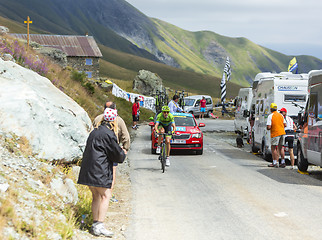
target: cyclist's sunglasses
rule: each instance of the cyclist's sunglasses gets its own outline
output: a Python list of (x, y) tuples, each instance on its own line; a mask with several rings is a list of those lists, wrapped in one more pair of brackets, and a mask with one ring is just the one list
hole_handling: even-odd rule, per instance
[(163, 111), (163, 113), (165, 113), (169, 114), (169, 111)]

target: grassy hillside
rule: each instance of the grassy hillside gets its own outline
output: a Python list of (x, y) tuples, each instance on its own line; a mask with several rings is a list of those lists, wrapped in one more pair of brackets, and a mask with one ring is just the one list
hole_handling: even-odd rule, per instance
[[(163, 79), (164, 85), (173, 89), (181, 90), (183, 89), (192, 92), (210, 95), (214, 97), (220, 97), (220, 83), (221, 79), (216, 77), (186, 70), (179, 69), (143, 58), (117, 51), (99, 44), (99, 46), (103, 56), (103, 60), (100, 65), (100, 71), (103, 76), (132, 81), (137, 74), (139, 70), (145, 69), (158, 74)], [(228, 82), (227, 87), (227, 97), (237, 96), (240, 86), (234, 83)]]
[[(190, 69), (196, 72), (208, 74), (220, 77), (225, 63), (226, 58), (228, 55), (231, 61), (232, 73), (232, 81), (243, 86), (249, 86), (249, 84), (258, 72), (275, 70), (274, 71), (278, 72), (286, 69), (290, 58), (282, 54), (278, 55), (271, 54), (268, 50), (252, 42), (245, 38), (229, 38), (209, 31), (193, 32), (186, 31), (163, 21), (157, 19), (153, 19), (159, 30), (161, 35), (167, 41), (162, 41), (158, 38), (154, 39), (159, 49), (177, 60), (181, 67), (185, 69)], [(209, 51), (209, 55), (207, 60), (207, 51)]]

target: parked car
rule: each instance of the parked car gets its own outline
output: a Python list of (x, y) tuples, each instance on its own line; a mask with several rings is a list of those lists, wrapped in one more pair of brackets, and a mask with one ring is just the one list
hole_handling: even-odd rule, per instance
[[(199, 127), (205, 127), (205, 123), (199, 123), (198, 125), (193, 115), (188, 113), (173, 113), (174, 118), (176, 126), (176, 130), (174, 135), (171, 141), (171, 150), (195, 150), (197, 155), (203, 155), (203, 134)], [(154, 154), (156, 153), (157, 144), (158, 138), (155, 132), (154, 128), (155, 124), (156, 116), (155, 116), (152, 122), (148, 123), (151, 127), (151, 153)]]
[(211, 117), (210, 116), (210, 115), (213, 111), (213, 102), (211, 96), (205, 95), (192, 95), (194, 96), (185, 97), (184, 100), (185, 105), (184, 106), (184, 110), (185, 112), (193, 114), (195, 116), (199, 116), (200, 112), (200, 100), (203, 98), (201, 97), (205, 97), (206, 101), (206, 111), (205, 116)]

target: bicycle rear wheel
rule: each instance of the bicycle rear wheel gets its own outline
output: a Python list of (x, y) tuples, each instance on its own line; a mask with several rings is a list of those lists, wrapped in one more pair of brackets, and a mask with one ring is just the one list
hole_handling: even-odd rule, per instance
[(165, 171), (166, 155), (166, 148), (165, 144), (162, 144), (161, 151), (161, 167), (163, 174)]

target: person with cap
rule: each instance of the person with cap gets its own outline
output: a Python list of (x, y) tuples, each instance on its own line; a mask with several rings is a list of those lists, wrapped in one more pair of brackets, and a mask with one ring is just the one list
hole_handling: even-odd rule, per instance
[[(290, 156), (291, 164), (291, 169), (294, 169), (294, 165), (295, 161), (293, 149), (294, 147), (294, 131), (298, 129), (297, 128), (292, 118), (288, 116), (287, 117), (287, 112), (286, 108), (281, 108), (279, 111), (283, 116), (284, 117), (286, 122), (285, 133), (286, 133), (285, 140), (285, 144), (288, 143), (288, 147)], [(281, 153), (281, 158), (284, 159), (285, 157), (285, 153), (284, 148), (282, 148)]]
[[(175, 121), (173, 116), (170, 112), (170, 110), (169, 106), (163, 106), (162, 108), (162, 112), (157, 115), (156, 122), (154, 127), (156, 133), (162, 132), (161, 133), (166, 133), (165, 137), (166, 149), (167, 149), (166, 154), (166, 166), (169, 167), (170, 165), (170, 161), (169, 157), (171, 148), (170, 142), (172, 135), (172, 133), (176, 131)], [(158, 137), (158, 143), (156, 151), (157, 154), (160, 154), (161, 150), (161, 137)]]
[(179, 99), (179, 96), (178, 95), (174, 95), (173, 97), (173, 101), (172, 99), (168, 104), (169, 109), (170, 107), (170, 113), (172, 114), (178, 112), (184, 112), (184, 110), (180, 107), (178, 103)]
[(123, 162), (125, 158), (125, 151), (119, 146), (114, 130), (116, 126), (114, 122), (117, 116), (117, 110), (109, 108), (104, 109), (104, 118), (99, 127), (94, 129), (90, 134), (87, 140), (86, 146), (84, 152), (77, 184), (87, 185), (92, 193), (92, 207), (93, 223), (91, 229), (92, 234), (96, 236), (102, 235), (108, 237), (113, 236), (113, 233), (105, 228), (104, 222), (112, 193), (111, 189), (113, 180), (113, 162)]
[[(282, 114), (278, 113), (277, 111), (277, 107), (276, 103), (271, 103), (270, 108), (271, 114), (268, 116), (267, 121), (267, 130), (270, 130), (271, 140), (271, 148), (273, 161), (272, 164), (268, 165), (268, 167), (273, 167), (278, 168), (279, 166), (279, 155), (281, 151), (284, 141), (285, 130), (284, 129), (286, 126), (286, 122)], [(281, 167), (285, 166), (285, 160), (282, 159), (281, 166)]]
[[(117, 116), (114, 122), (116, 127), (115, 127), (114, 131), (117, 138), (117, 140), (120, 145), (125, 151), (126, 155), (130, 148), (130, 136), (126, 125), (123, 119), (118, 115)], [(95, 128), (99, 128), (98, 127), (104, 119), (104, 113), (99, 115), (94, 119), (91, 131)], [(117, 163), (113, 163), (113, 181), (111, 190), (113, 191), (116, 179), (116, 169), (118, 165)], [(105, 104), (105, 108), (103, 109), (109, 108), (116, 109), (116, 105), (115, 103), (111, 101), (107, 101)], [(113, 194), (111, 200), (112, 202), (116, 202), (118, 201)]]
[(133, 123), (132, 128), (136, 130), (137, 130), (138, 127), (137, 124), (139, 120), (139, 109), (140, 107), (139, 102), (139, 98), (137, 97), (135, 97), (135, 100), (132, 106), (132, 113)]

